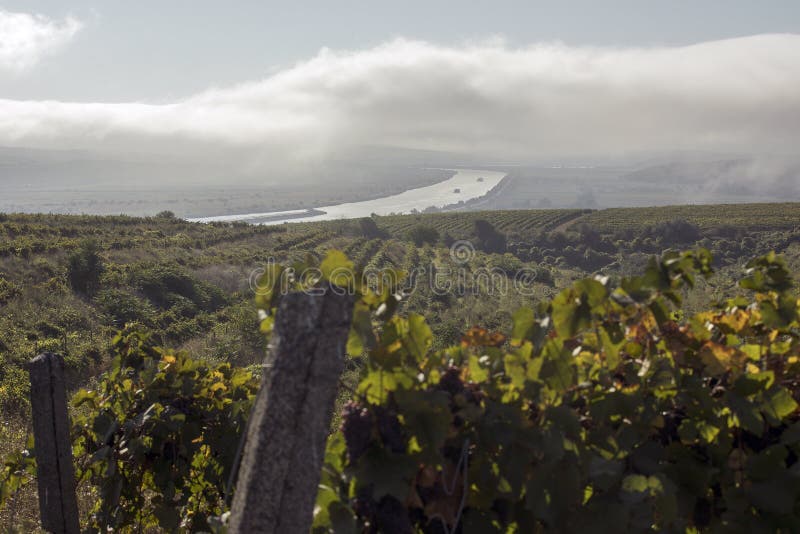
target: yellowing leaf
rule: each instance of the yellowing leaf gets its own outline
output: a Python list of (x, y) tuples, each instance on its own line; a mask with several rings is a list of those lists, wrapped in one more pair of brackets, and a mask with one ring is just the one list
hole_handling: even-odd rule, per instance
[(717, 323), (726, 326), (735, 332), (739, 332), (746, 327), (750, 318), (750, 314), (745, 311), (737, 308), (733, 313), (723, 315), (718, 318)]
[(745, 354), (733, 348), (709, 341), (703, 347), (700, 352), (701, 359), (709, 373), (713, 375), (719, 375), (731, 370), (742, 369), (743, 363), (746, 358)]

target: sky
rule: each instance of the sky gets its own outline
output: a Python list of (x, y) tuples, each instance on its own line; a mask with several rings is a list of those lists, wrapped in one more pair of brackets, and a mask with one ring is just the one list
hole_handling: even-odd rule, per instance
[(686, 150), (792, 152), (800, 135), (800, 5), (796, 0), (747, 1), (741, 0), (499, 1), (411, 1), (227, 2), (204, 0), (87, 1), (0, 0), (0, 145), (69, 148), (195, 151), (199, 147), (224, 147), (249, 153), (249, 164), (322, 158), (349, 148), (369, 144), (492, 154), (503, 157)]

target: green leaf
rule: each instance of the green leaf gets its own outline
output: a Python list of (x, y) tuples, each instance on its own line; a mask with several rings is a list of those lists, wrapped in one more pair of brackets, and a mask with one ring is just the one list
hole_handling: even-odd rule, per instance
[(320, 270), (324, 279), (342, 287), (348, 287), (354, 279), (354, 264), (347, 257), (344, 253), (338, 250), (332, 249), (327, 254), (320, 264)]
[(358, 394), (366, 397), (369, 402), (377, 404), (382, 404), (386, 402), (389, 394), (399, 388), (408, 388), (414, 385), (416, 378), (412, 373), (413, 370), (402, 368), (391, 369), (393, 370), (377, 369), (371, 369), (359, 384), (357, 390)]
[(781, 442), (785, 445), (796, 445), (800, 444), (800, 421), (791, 425), (782, 433), (781, 438)]
[(728, 395), (728, 404), (733, 413), (736, 417), (739, 426), (745, 430), (757, 436), (762, 436), (764, 429), (764, 422), (758, 404), (749, 400), (736, 395)]
[(720, 428), (706, 421), (691, 419), (685, 419), (678, 428), (678, 432), (682, 442), (688, 444), (696, 443), (699, 440), (705, 443), (712, 443), (720, 432)]
[(775, 387), (765, 395), (765, 400), (762, 406), (762, 410), (766, 418), (770, 421), (773, 426), (779, 425), (783, 419), (793, 413), (798, 407), (797, 403), (786, 389), (782, 387)]
[[(605, 327), (599, 329), (600, 339), (606, 358), (606, 364), (608, 368), (612, 370), (617, 368), (621, 361), (620, 352), (626, 341), (623, 335), (616, 334), (612, 336), (612, 333)], [(615, 342), (614, 338), (618, 338)]]
[(402, 502), (406, 500), (409, 494), (411, 482), (418, 469), (418, 464), (411, 456), (394, 454), (381, 447), (372, 447), (360, 458), (356, 467), (355, 474), (359, 484), (365, 487), (371, 487), (373, 497), (377, 502), (385, 495), (393, 496)]
[(364, 348), (360, 334), (353, 328), (351, 326), (348, 336), (346, 347), (346, 351), (349, 356), (354, 357), (358, 357), (362, 355), (364, 351)]
[(409, 340), (407, 347), (410, 353), (417, 361), (421, 361), (424, 357), (432, 344), (433, 340), (433, 336), (432, 332), (423, 316), (411, 313), (408, 318)]
[(530, 340), (534, 337), (535, 329), (539, 326), (535, 319), (533, 310), (529, 308), (520, 308), (514, 312), (512, 316), (513, 322), (511, 341), (512, 345), (520, 345), (526, 340)]
[(527, 373), (526, 372), (524, 361), (521, 357), (515, 354), (506, 354), (504, 357), (504, 366), (506, 375), (510, 378), (512, 386), (517, 389), (521, 389), (524, 388)]
[(623, 491), (632, 492), (644, 492), (648, 490), (648, 477), (642, 475), (634, 474), (626, 476), (623, 480), (622, 485)]
[(89, 391), (82, 389), (77, 392), (73, 395), (72, 400), (73, 406), (77, 408), (82, 406), (87, 403), (92, 409), (96, 409), (97, 405), (97, 394), (93, 391)]
[(274, 306), (273, 300), (275, 296), (279, 294), (278, 290), (280, 286), (284, 268), (278, 264), (272, 263), (267, 263), (264, 273), (260, 276), (255, 289), (256, 294), (255, 299), (256, 306), (260, 309), (267, 311), (271, 310)]
[(575, 381), (574, 369), (571, 354), (556, 345), (554, 340), (550, 340), (546, 346), (546, 349), (550, 349), (543, 362), (539, 376), (549, 387), (556, 391), (561, 392), (571, 387)]
[(734, 383), (733, 389), (739, 396), (748, 397), (766, 391), (771, 387), (774, 382), (775, 377), (773, 371), (766, 371), (758, 373), (750, 373), (739, 376)]
[(481, 357), (474, 354), (470, 354), (468, 362), (469, 376), (472, 381), (477, 383), (484, 382), (489, 379), (490, 373), (488, 366), (484, 366), (481, 362)]
[(560, 335), (567, 338), (575, 336), (579, 332), (590, 327), (592, 320), (592, 313), (604, 303), (608, 295), (607, 288), (597, 280), (586, 279), (576, 283), (572, 288), (563, 291), (553, 299), (551, 313), (555, 328)]
[(448, 433), (451, 423), (452, 417), (449, 405), (449, 395), (443, 391), (422, 391), (396, 390), (394, 394), (394, 398), (407, 429), (416, 438), (419, 445), (430, 454), (438, 455), (439, 448), (443, 445)]
[(159, 526), (168, 531), (176, 531), (180, 523), (180, 516), (177, 509), (173, 506), (165, 505), (157, 505), (154, 510), (154, 514), (159, 522)]

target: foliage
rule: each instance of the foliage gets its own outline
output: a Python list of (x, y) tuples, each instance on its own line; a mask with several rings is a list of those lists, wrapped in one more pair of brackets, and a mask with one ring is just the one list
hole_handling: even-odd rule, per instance
[(422, 225), (416, 225), (408, 231), (408, 239), (413, 242), (416, 246), (420, 247), (426, 244), (435, 244), (439, 239), (439, 232), (434, 227)]
[(474, 231), (478, 249), (491, 253), (503, 253), (506, 249), (506, 239), (505, 235), (497, 231), (493, 225), (487, 221), (482, 219), (474, 220)]
[(800, 203), (753, 203), (749, 204), (691, 205), (638, 208), (615, 208), (596, 211), (582, 220), (602, 231), (612, 229), (649, 227), (679, 219), (703, 228), (711, 228), (726, 225), (733, 225), (737, 227), (764, 228), (792, 228), (800, 216)]
[(674, 219), (669, 221), (658, 223), (643, 230), (643, 234), (648, 237), (652, 237), (656, 238), (661, 237), (664, 243), (668, 245), (693, 243), (697, 241), (701, 238), (701, 233), (698, 226), (681, 219)]
[(101, 312), (108, 315), (115, 326), (120, 328), (131, 322), (135, 322), (146, 323), (155, 312), (152, 306), (145, 300), (121, 289), (112, 288), (100, 290), (95, 296), (94, 300)]
[(474, 238), (474, 221), (479, 219), (487, 221), (499, 231), (507, 234), (518, 233), (527, 233), (539, 230), (550, 230), (562, 223), (569, 221), (586, 214), (588, 210), (566, 209), (538, 209), (536, 210), (487, 211), (462, 211), (446, 213), (428, 213), (413, 215), (399, 215), (381, 216), (377, 221), (379, 227), (389, 235), (400, 236), (405, 235), (410, 228), (418, 224), (435, 228), (443, 236), (448, 236), (454, 240)]
[(342, 430), (329, 439), (314, 531), (423, 532), (568, 532), (670, 531), (787, 532), (800, 530), (800, 423), (798, 413), (800, 357), (799, 304), (784, 264), (773, 255), (753, 261), (741, 286), (756, 291), (754, 299), (735, 298), (717, 310), (702, 312), (681, 325), (675, 322), (669, 307), (680, 302), (683, 289), (694, 285), (696, 273), (709, 276), (711, 259), (707, 252), (673, 254), (652, 262), (645, 273), (612, 288), (606, 279), (581, 280), (535, 311), (523, 308), (515, 314), (511, 339), (476, 327), (466, 333), (460, 345), (432, 353), (432, 333), (421, 316), (393, 317), (384, 324), (352, 403), (344, 410)]
[(4, 304), (9, 301), (18, 296), (21, 292), (19, 287), (15, 284), (1, 277), (0, 278), (0, 305)]
[(208, 518), (221, 514), (225, 508), (224, 497), (238, 447), (258, 384), (256, 378), (244, 369), (232, 368), (229, 364), (213, 365), (192, 359), (185, 354), (154, 347), (146, 334), (130, 329), (121, 332), (113, 341), (116, 356), (112, 368), (94, 391), (82, 390), (73, 396), (74, 407), (87, 410), (73, 420), (75, 451), (81, 473), (97, 488), (99, 497), (90, 521), (93, 528), (102, 530), (155, 525), (167, 530), (174, 530), (180, 526), (192, 530), (208, 529)]
[(385, 237), (384, 231), (380, 230), (376, 223), (374, 218), (370, 217), (364, 217), (358, 220), (359, 229), (362, 236), (369, 239)]
[(96, 241), (89, 239), (83, 241), (76, 250), (69, 255), (67, 269), (67, 276), (70, 286), (76, 291), (86, 294), (92, 294), (99, 286), (100, 278), (104, 271), (103, 261), (99, 254), (99, 248)]
[[(94, 389), (78, 391), (71, 400), (77, 412), (73, 417), (71, 431), (79, 479), (87, 480), (97, 492), (97, 500), (88, 523), (91, 531), (157, 527), (169, 531), (184, 528), (192, 531), (209, 529), (209, 520), (220, 515), (226, 508), (225, 498), (238, 447), (259, 382), (249, 371), (226, 364), (214, 365), (192, 359), (185, 354), (155, 347), (147, 335), (131, 328), (122, 331), (113, 341), (114, 358), (111, 370), (105, 374)], [(34, 469), (35, 447), (7, 458), (0, 482), (0, 503), (17, 490)]]
[(198, 280), (184, 269), (171, 264), (155, 264), (143, 266), (132, 273), (131, 284), (139, 289), (147, 298), (160, 307), (169, 307), (181, 302), (209, 311), (219, 308), (225, 302), (225, 296), (217, 287)]

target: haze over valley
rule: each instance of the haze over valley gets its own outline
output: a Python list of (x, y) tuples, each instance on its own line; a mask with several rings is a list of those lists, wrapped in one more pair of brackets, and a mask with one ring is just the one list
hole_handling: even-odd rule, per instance
[[(426, 33), (387, 37), (355, 48), (338, 34), (314, 51), (297, 51), (291, 60), (233, 81), (228, 73), (215, 82), (205, 81), (207, 74), (186, 67), (197, 78), (178, 94), (147, 76), (147, 69), (135, 62), (129, 88), (90, 82), (96, 74), (79, 60), (87, 54), (110, 60), (112, 52), (96, 48), (111, 26), (123, 24), (124, 8), (114, 7), (107, 20), (56, 9), (51, 15), (29, 16), (0, 9), (0, 27), (13, 29), (0, 61), (0, 179), (0, 211), (145, 215), (165, 208), (190, 218), (315, 208), (388, 196), (447, 179), (438, 168), (496, 169), (509, 175), (504, 185), (478, 205), (495, 208), (628, 206), (797, 199), (800, 180), (796, 142), (800, 135), (800, 38), (784, 22), (721, 36), (676, 27), (651, 39), (607, 35), (593, 42), (553, 39), (546, 24), (531, 32), (431, 40)], [(59, 60), (87, 77), (57, 85)], [(207, 6), (198, 6), (188, 17), (205, 17)], [(651, 18), (643, 11), (631, 10), (633, 17)], [(109, 72), (119, 74), (119, 65), (106, 64)], [(277, 47), (263, 53), (278, 55)]]

